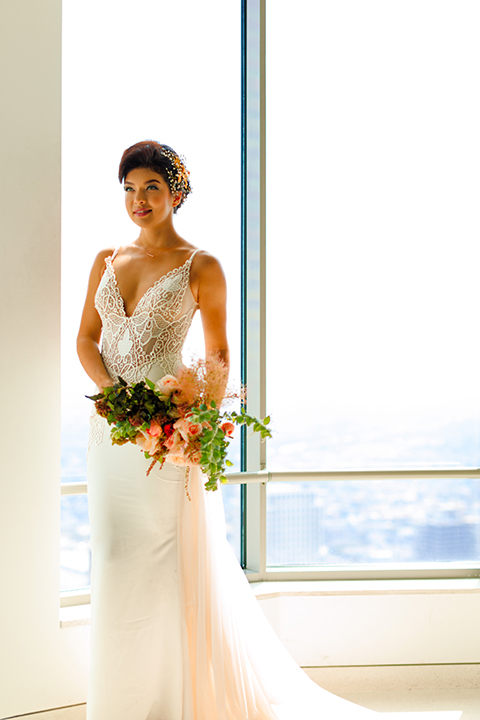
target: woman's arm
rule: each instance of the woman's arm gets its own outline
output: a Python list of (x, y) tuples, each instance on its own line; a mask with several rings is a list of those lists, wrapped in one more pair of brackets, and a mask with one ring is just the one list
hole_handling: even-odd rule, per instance
[(229, 351), (226, 330), (226, 283), (224, 274), (221, 266), (217, 259), (207, 253), (199, 253), (194, 260), (194, 270), (198, 288), (197, 295), (197, 300), (200, 310), (204, 334), (206, 358), (213, 355), (219, 358), (229, 367)]
[(89, 376), (100, 389), (114, 384), (104, 365), (100, 354), (99, 345), (102, 328), (100, 317), (94, 305), (94, 299), (100, 280), (105, 269), (105, 258), (113, 253), (113, 248), (99, 252), (93, 265), (89, 280), (86, 299), (82, 315), (77, 341), (77, 351), (81, 364)]

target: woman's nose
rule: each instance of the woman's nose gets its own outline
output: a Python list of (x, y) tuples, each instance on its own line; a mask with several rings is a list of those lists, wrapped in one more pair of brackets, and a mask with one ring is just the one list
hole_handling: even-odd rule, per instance
[(135, 194), (134, 200), (136, 204), (143, 204), (145, 203), (145, 199), (144, 194), (142, 190), (137, 190)]

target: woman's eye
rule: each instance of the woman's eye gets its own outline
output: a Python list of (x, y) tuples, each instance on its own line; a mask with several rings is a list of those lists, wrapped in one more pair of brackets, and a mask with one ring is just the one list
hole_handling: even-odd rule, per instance
[(156, 190), (158, 190), (158, 186), (154, 185), (151, 185), (146, 188), (148, 189), (152, 189), (152, 188)]
[(133, 188), (131, 187), (126, 187), (124, 188), (125, 192), (133, 191)]

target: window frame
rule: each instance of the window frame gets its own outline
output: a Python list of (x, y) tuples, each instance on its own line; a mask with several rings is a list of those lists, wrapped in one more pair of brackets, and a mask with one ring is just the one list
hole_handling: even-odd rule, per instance
[[(242, 382), (248, 386), (248, 412), (261, 417), (266, 415), (266, 129), (266, 0), (242, 0)], [(385, 564), (366, 567), (357, 565), (306, 570), (291, 567), (267, 569), (266, 525), (267, 505), (266, 487), (268, 482), (325, 480), (333, 482), (342, 480), (365, 479), (405, 480), (480, 477), (480, 470), (476, 468), (426, 470), (362, 471), (330, 471), (268, 472), (265, 447), (258, 438), (242, 435), (242, 473), (229, 474), (229, 482), (242, 482), (242, 564), (250, 581), (360, 579), (401, 579), (464, 578), (480, 576), (480, 562)]]
[[(241, 383), (248, 386), (248, 412), (263, 418), (266, 414), (266, 120), (266, 0), (241, 0), (241, 94), (241, 169)], [(241, 484), (241, 562), (249, 581), (367, 580), (465, 578), (480, 577), (480, 562), (384, 564), (299, 569), (291, 567), (268, 569), (267, 564), (267, 483), (278, 482), (365, 480), (391, 480), (480, 478), (480, 468), (421, 470), (369, 471), (300, 471), (271, 472), (267, 471), (266, 448), (257, 435), (248, 437), (242, 426), (241, 472), (228, 474), (230, 484)], [(89, 603), (91, 590), (61, 591), (61, 607)], [(87, 493), (87, 482), (61, 483), (61, 497)]]

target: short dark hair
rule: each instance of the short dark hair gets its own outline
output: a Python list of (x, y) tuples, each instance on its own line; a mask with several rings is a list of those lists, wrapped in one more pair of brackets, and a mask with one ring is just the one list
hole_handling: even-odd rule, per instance
[(168, 185), (171, 193), (181, 191), (182, 195), (180, 202), (173, 210), (175, 214), (192, 190), (188, 178), (188, 172), (178, 154), (170, 146), (151, 140), (146, 140), (134, 144), (125, 150), (120, 161), (118, 177), (121, 184), (130, 171), (140, 167), (149, 168), (161, 175)]

